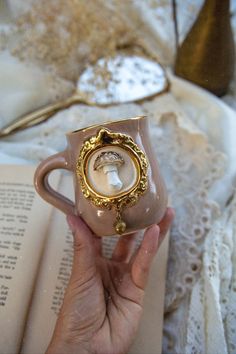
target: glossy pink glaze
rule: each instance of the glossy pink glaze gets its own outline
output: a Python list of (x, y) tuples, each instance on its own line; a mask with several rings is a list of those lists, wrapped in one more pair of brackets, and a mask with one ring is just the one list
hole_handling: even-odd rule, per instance
[[(135, 142), (148, 158), (149, 163), (148, 172), (148, 188), (145, 193), (141, 196), (137, 204), (131, 207), (126, 208), (122, 213), (122, 218), (127, 225), (126, 234), (145, 228), (153, 224), (160, 222), (164, 215), (167, 205), (167, 194), (164, 182), (161, 176), (157, 160), (150, 143), (150, 138), (148, 126), (148, 119), (145, 117), (139, 117), (126, 120), (111, 122), (98, 125), (83, 129), (67, 134), (67, 149), (63, 152), (50, 157), (39, 165), (35, 174), (35, 186), (37, 191), (41, 196), (45, 200), (67, 214), (72, 213), (81, 216), (97, 236), (108, 236), (114, 234), (115, 211), (111, 211), (94, 206), (90, 201), (83, 196), (76, 174), (76, 162), (81, 148), (84, 141), (96, 134), (103, 127), (107, 128), (111, 131), (127, 134), (132, 137)], [(48, 183), (48, 176), (51, 171), (57, 168), (63, 168), (72, 171), (74, 179), (75, 193), (75, 205), (65, 197), (53, 190)]]

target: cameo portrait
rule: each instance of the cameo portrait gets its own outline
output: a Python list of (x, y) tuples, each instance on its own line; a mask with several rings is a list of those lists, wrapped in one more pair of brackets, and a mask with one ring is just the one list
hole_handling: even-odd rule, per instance
[(128, 151), (118, 146), (108, 146), (95, 150), (87, 160), (86, 167), (87, 182), (96, 193), (102, 196), (112, 197), (126, 193), (134, 187), (138, 183), (139, 168), (138, 164)]

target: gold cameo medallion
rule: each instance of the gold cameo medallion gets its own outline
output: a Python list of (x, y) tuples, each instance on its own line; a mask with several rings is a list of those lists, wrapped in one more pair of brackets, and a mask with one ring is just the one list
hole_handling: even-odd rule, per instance
[(136, 204), (143, 193), (147, 190), (148, 184), (147, 172), (148, 170), (148, 161), (146, 156), (137, 145), (130, 136), (124, 134), (111, 132), (107, 129), (100, 129), (95, 137), (94, 135), (84, 142), (80, 151), (76, 166), (76, 173), (80, 183), (82, 192), (85, 198), (89, 199), (95, 206), (111, 210), (112, 208), (116, 210), (116, 218), (114, 225), (116, 233), (120, 234), (124, 233), (126, 229), (126, 225), (122, 218), (122, 212), (124, 208), (132, 206)]

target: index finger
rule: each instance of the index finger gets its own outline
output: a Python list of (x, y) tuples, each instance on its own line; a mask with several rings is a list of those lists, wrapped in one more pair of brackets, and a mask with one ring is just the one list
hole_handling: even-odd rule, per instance
[(175, 215), (174, 209), (169, 207), (168, 207), (164, 216), (160, 223), (158, 225), (160, 228), (160, 234), (159, 241), (159, 245), (161, 244), (164, 238), (172, 223)]
[(144, 235), (143, 240), (136, 254), (132, 263), (131, 269), (131, 273), (132, 279), (135, 285), (140, 288), (144, 290), (146, 285), (152, 261), (158, 249), (159, 245), (159, 241), (160, 229), (158, 225), (154, 225), (147, 229)]

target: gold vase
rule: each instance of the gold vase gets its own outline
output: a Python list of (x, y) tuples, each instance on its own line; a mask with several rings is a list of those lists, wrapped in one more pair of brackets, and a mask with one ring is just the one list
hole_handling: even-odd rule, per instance
[(210, 91), (219, 97), (226, 93), (234, 71), (234, 43), (230, 20), (230, 0), (206, 0), (199, 14), (197, 19), (182, 44), (177, 51), (175, 66), (174, 70), (176, 75), (188, 80)]

